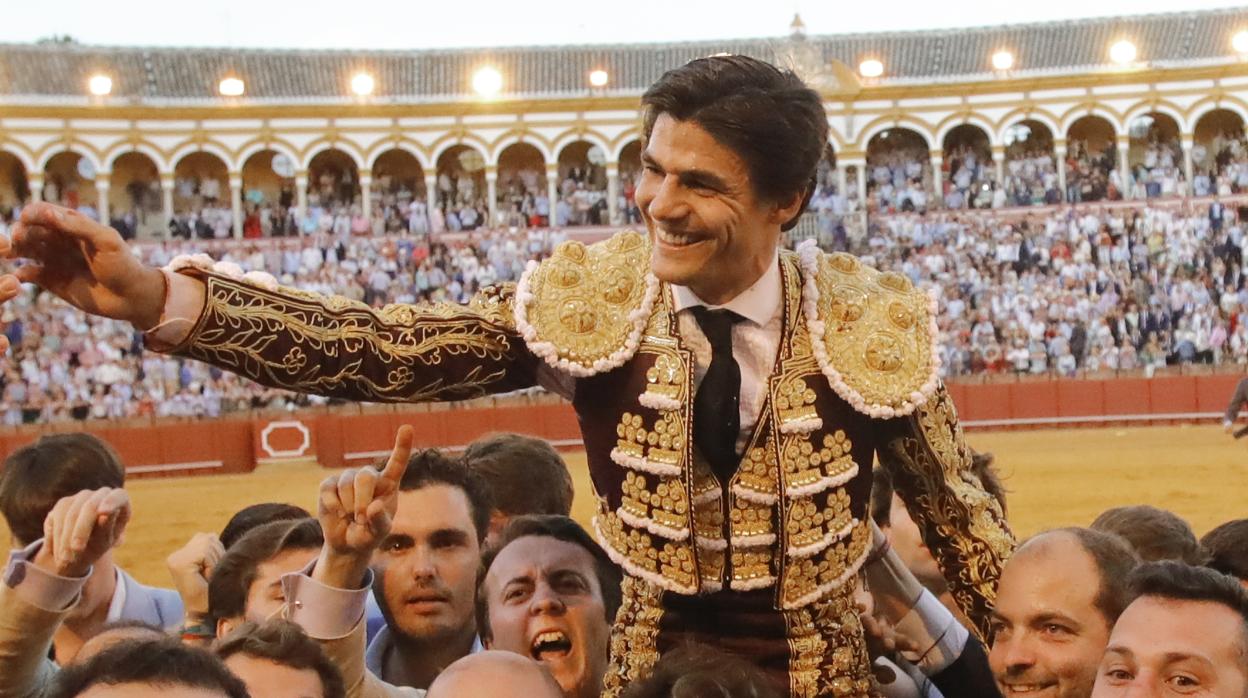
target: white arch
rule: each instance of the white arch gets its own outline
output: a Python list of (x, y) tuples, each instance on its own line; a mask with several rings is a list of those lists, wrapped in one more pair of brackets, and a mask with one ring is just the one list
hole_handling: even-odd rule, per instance
[(1115, 138), (1119, 135), (1126, 132), (1126, 126), (1122, 123), (1117, 115), (1098, 105), (1093, 105), (1089, 108), (1077, 108), (1068, 113), (1063, 119), (1060, 135), (1065, 139), (1074, 123), (1088, 116), (1097, 116), (1108, 122), (1114, 132)]
[(300, 170), (307, 171), (313, 159), (322, 153), (332, 150), (338, 150), (349, 156), (355, 164), (358, 170), (367, 169), (364, 156), (359, 151), (355, 144), (349, 141), (341, 140), (330, 141), (326, 139), (322, 139), (313, 143), (311, 148), (305, 153), (305, 158), (300, 162)]
[(228, 151), (220, 145), (210, 141), (202, 142), (191, 141), (179, 145), (169, 159), (169, 173), (175, 172), (178, 165), (184, 158), (193, 153), (202, 152), (211, 154), (219, 158), (226, 167), (228, 172), (234, 172), (238, 171), (238, 165)]
[(971, 125), (980, 129), (988, 139), (990, 149), (1004, 142), (998, 139), (996, 130), (987, 119), (977, 114), (971, 113), (957, 116), (959, 117), (949, 119), (938, 128), (932, 147), (943, 149), (945, 139), (952, 130), (964, 125)]
[(133, 143), (129, 142), (119, 143), (106, 153), (103, 159), (107, 164), (107, 170), (111, 172), (116, 162), (120, 157), (129, 153), (139, 153), (145, 155), (156, 165), (158, 174), (172, 174), (172, 167), (165, 159), (163, 154), (154, 146), (144, 141)]
[(437, 151), (433, 153), (432, 158), (433, 164), (430, 168), (436, 172), (438, 163), (445, 154), (450, 150), (458, 146), (463, 146), (471, 148), (476, 151), (484, 159), (488, 158), (489, 148), (487, 144), (477, 136), (470, 134), (463, 134), (453, 138), (448, 138), (440, 143), (434, 143), (439, 147)]
[(17, 158), (24, 168), (27, 179), (33, 174), (41, 172), (36, 166), (36, 161), (29, 150), (19, 142), (10, 140), (6, 141), (0, 141), (0, 152), (8, 153)]
[(385, 141), (379, 144), (368, 153), (369, 169), (374, 169), (380, 156), (392, 150), (398, 150), (412, 155), (418, 163), (426, 176), (432, 173), (436, 165), (427, 162), (425, 153), (415, 143), (405, 140)]
[(42, 177), (50, 160), (57, 155), (66, 152), (71, 152), (77, 154), (86, 159), (92, 164), (97, 174), (105, 172), (103, 164), (92, 149), (84, 143), (76, 141), (58, 143), (44, 151), (37, 161), (37, 171)]
[(300, 159), (295, 150), (283, 142), (277, 141), (270, 141), (266, 142), (261, 140), (248, 144), (243, 150), (239, 152), (236, 165), (236, 170), (241, 172), (243, 168), (251, 157), (256, 154), (267, 150), (284, 155), (289, 158), (291, 163), (298, 163)]
[(618, 147), (613, 149), (607, 150), (614, 162), (618, 163), (622, 155), (624, 149), (628, 147), (631, 143), (636, 142), (640, 143), (643, 137), (639, 132), (635, 133), (631, 132), (621, 136), (619, 142)]
[(1225, 110), (1239, 115), (1244, 124), (1248, 127), (1248, 109), (1238, 102), (1234, 100), (1218, 100), (1208, 102), (1208, 107), (1198, 114), (1194, 114), (1191, 123), (1191, 132), (1194, 134), (1196, 128), (1200, 121), (1214, 111)]
[(1043, 125), (1048, 128), (1052, 139), (1064, 138), (1064, 132), (1057, 121), (1046, 112), (1038, 111), (1030, 111), (1007, 115), (1009, 121), (1004, 121), (997, 133), (998, 142), (1004, 145), (1006, 132), (1011, 128), (1026, 121), (1034, 121)]
[(926, 141), (929, 151), (934, 147), (935, 141), (929, 124), (908, 118), (882, 119), (868, 126), (861, 134), (860, 142), (862, 151), (866, 152), (872, 139), (877, 135), (885, 131), (895, 128), (903, 128), (914, 132), (921, 136)]
[(596, 132), (590, 131), (579, 132), (572, 130), (560, 135), (554, 142), (552, 147), (553, 157), (550, 161), (557, 162), (564, 149), (571, 144), (582, 141), (598, 147), (609, 157), (612, 150), (606, 139)]
[(492, 151), (488, 153), (487, 162), (496, 167), (502, 152), (513, 145), (521, 143), (535, 147), (541, 154), (545, 163), (555, 162), (556, 158), (551, 154), (550, 150), (540, 138), (527, 133), (511, 133), (496, 142)]
[(1123, 121), (1125, 125), (1123, 133), (1129, 133), (1131, 122), (1139, 116), (1150, 113), (1156, 113), (1168, 115), (1174, 120), (1180, 134), (1189, 134), (1194, 125), (1188, 123), (1185, 114), (1168, 104), (1162, 103), (1142, 103), (1134, 106), (1125, 113)]

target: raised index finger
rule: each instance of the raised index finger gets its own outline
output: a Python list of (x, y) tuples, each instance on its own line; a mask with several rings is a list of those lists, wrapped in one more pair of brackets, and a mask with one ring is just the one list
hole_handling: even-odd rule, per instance
[(397, 431), (394, 448), (381, 474), (382, 478), (396, 484), (400, 481), (406, 471), (413, 447), (414, 437), (414, 431), (410, 425), (401, 425)]

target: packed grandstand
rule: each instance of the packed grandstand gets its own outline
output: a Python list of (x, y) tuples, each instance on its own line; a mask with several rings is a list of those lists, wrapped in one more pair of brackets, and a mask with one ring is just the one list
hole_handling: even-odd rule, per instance
[[(633, 197), (640, 152), (634, 104), (638, 91), (674, 62), (726, 49), (791, 64), (825, 95), (832, 137), (807, 211), (791, 240), (815, 237), (823, 248), (850, 251), (940, 294), (944, 375), (1061, 375), (1121, 371), (1153, 372), (1191, 364), (1248, 364), (1248, 296), (1242, 272), (1241, 194), (1248, 192), (1247, 86), (1227, 31), (1248, 19), (1244, 10), (1221, 10), (968, 31), (881, 35), (807, 35), (799, 19), (786, 39), (562, 50), (545, 49), (388, 53), (239, 52), (231, 62), (212, 61), (196, 50), (103, 48), (64, 43), (0, 46), (0, 67), (10, 111), (0, 131), (0, 234), (30, 200), (56, 201), (112, 223), (146, 261), (160, 265), (178, 254), (202, 251), (307, 290), (342, 294), (372, 304), (468, 300), (481, 286), (515, 280), (527, 261), (544, 257), (563, 239), (596, 239), (641, 222)], [(3, 318), (15, 359), (5, 366), (0, 417), (6, 424), (148, 415), (206, 416), (256, 407), (294, 408), (310, 398), (267, 389), (197, 363), (143, 352), (141, 338), (126, 324), (84, 317), (33, 287)], [(504, 79), (498, 95), (479, 95), (469, 88), (485, 63)], [(1106, 42), (1129, 36), (1138, 58), (1113, 64)], [(228, 95), (217, 79), (237, 79), (242, 95)], [(868, 77), (864, 56), (883, 64), (883, 75)], [(166, 115), (174, 108), (199, 114), (193, 123)], [(362, 73), (373, 92), (348, 94)], [(1186, 42), (1164, 40), (1181, 28)]]

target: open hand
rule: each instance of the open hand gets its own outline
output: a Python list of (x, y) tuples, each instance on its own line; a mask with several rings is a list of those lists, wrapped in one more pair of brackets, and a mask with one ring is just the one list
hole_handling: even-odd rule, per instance
[(0, 236), (0, 258), (29, 260), (12, 274), (0, 275), (0, 304), (11, 300), (18, 292), (18, 282), (36, 284), (85, 312), (130, 322), (144, 331), (159, 322), (164, 300), (164, 279), (160, 270), (143, 264), (136, 258), (118, 232), (89, 218), (74, 210), (42, 202), (37, 202), (24, 207), (9, 239)]

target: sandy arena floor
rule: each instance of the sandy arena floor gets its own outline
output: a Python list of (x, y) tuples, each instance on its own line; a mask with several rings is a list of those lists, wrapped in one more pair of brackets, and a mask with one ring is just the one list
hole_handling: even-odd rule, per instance
[[(1148, 503), (1173, 510), (1189, 520), (1199, 535), (1225, 520), (1248, 516), (1248, 440), (1235, 442), (1216, 426), (1114, 428), (972, 433), (969, 440), (978, 450), (994, 452), (1009, 491), (1011, 520), (1018, 534), (1027, 535), (1048, 527), (1088, 524), (1103, 509), (1122, 504)], [(318, 485), (328, 472), (313, 465), (265, 466), (250, 475), (136, 480), (130, 487), (135, 507), (134, 518), (118, 556), (122, 565), (144, 583), (169, 585), (163, 558), (197, 531), (219, 531), (234, 511), (248, 504), (264, 501), (286, 501), (313, 509)], [(578, 487), (573, 516), (586, 523), (593, 508), (583, 452), (566, 455)]]

